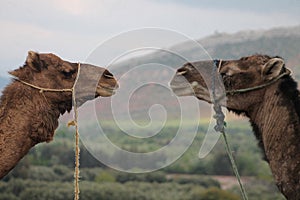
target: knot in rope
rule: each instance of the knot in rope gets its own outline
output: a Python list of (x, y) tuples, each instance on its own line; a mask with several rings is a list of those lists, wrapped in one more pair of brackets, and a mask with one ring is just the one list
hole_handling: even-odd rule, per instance
[(215, 112), (215, 114), (213, 116), (214, 119), (216, 119), (216, 123), (215, 128), (214, 126), (215, 131), (219, 132), (223, 132), (225, 131), (226, 123), (224, 119), (225, 119), (225, 116), (222, 110), (220, 105), (218, 104), (214, 104), (213, 108)]
[(223, 133), (225, 130), (226, 122), (224, 121), (225, 117), (225, 116), (222, 110), (221, 106), (216, 98), (215, 87), (216, 82), (215, 80), (217, 75), (217, 71), (221, 64), (222, 60), (214, 60), (214, 64), (212, 72), (212, 93), (212, 98), (213, 108), (215, 112), (215, 113), (213, 116), (214, 119), (216, 119), (216, 123), (215, 128), (214, 126), (215, 131)]

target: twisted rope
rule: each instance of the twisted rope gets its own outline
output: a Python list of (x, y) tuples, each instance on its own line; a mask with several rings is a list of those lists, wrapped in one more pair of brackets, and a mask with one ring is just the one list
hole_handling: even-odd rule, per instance
[(78, 63), (78, 69), (76, 78), (72, 88), (66, 89), (59, 89), (45, 88), (37, 86), (21, 80), (15, 77), (14, 79), (26, 85), (38, 90), (44, 97), (47, 103), (48, 103), (46, 98), (43, 93), (46, 92), (72, 92), (72, 98), (74, 110), (74, 117), (73, 121), (69, 122), (67, 126), (75, 126), (75, 160), (74, 179), (74, 200), (79, 200), (79, 195), (80, 191), (79, 186), (79, 176), (80, 172), (79, 168), (80, 162), (79, 163), (80, 156), (79, 137), (78, 118), (78, 113), (77, 104), (76, 100), (75, 87), (78, 81), (80, 73), (80, 63)]
[(216, 126), (214, 127), (215, 131), (222, 133), (223, 138), (225, 143), (225, 148), (230, 161), (235, 175), (238, 181), (242, 196), (244, 200), (248, 200), (248, 198), (244, 187), (241, 181), (241, 177), (240, 177), (236, 163), (232, 154), (232, 151), (229, 144), (225, 131), (226, 122), (224, 121), (225, 117), (220, 104), (219, 105), (219, 101), (216, 101), (215, 86), (215, 78), (217, 71), (218, 68), (220, 68), (222, 60), (221, 61), (220, 59), (218, 67), (215, 62), (212, 72), (212, 92), (213, 100), (212, 98), (213, 104), (213, 108), (216, 114), (215, 113), (214, 117), (216, 120)]
[(79, 137), (78, 118), (78, 112), (76, 99), (75, 88), (76, 84), (77, 84), (80, 72), (80, 64), (79, 62), (77, 75), (72, 89), (72, 95), (74, 111), (74, 115), (75, 133), (75, 160), (74, 179), (74, 200), (79, 200), (79, 192), (80, 194), (79, 185), (79, 175), (80, 171), (79, 169), (80, 161), (79, 163), (80, 156)]

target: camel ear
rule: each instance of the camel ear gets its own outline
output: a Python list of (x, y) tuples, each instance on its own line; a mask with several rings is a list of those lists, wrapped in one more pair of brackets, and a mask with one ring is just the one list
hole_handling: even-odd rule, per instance
[(20, 69), (15, 69), (17, 70), (9, 71), (8, 73), (15, 77), (21, 77), (19, 76), (21, 72), (20, 73)]
[(17, 77), (21, 78), (20, 77), (24, 76), (24, 70), (23, 72), (24, 67), (28, 67), (35, 72), (40, 72), (43, 66), (43, 62), (40, 59), (40, 57), (38, 53), (31, 51), (29, 51), (26, 59), (25, 64), (24, 66), (18, 69), (11, 71), (7, 72), (13, 76)]
[(29, 50), (28, 55), (26, 59), (26, 65), (30, 67), (32, 69), (37, 72), (40, 72), (42, 68), (43, 63), (40, 59), (40, 58), (39, 54), (33, 51), (30, 51)]
[(263, 66), (262, 75), (266, 80), (270, 80), (279, 76), (283, 69), (285, 65), (284, 60), (281, 58), (272, 58)]

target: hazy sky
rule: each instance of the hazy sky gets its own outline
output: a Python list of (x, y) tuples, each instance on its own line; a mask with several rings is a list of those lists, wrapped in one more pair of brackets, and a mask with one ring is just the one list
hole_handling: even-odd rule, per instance
[(135, 29), (146, 27), (156, 27), (174, 30), (196, 39), (212, 34), (214, 31), (232, 33), (242, 30), (268, 29), (274, 27), (300, 25), (300, 0), (253, 0), (249, 1), (233, 0), (222, 1), (218, 0), (122, 0), (47, 0), (40, 1), (36, 0), (13, 1), (9, 0), (0, 0), (0, 24), (1, 28), (0, 35), (0, 74), (4, 75), (7, 70), (16, 68), (24, 63), (28, 50), (33, 50), (41, 52), (53, 52), (65, 59), (73, 61), (83, 61), (98, 44), (120, 33)]

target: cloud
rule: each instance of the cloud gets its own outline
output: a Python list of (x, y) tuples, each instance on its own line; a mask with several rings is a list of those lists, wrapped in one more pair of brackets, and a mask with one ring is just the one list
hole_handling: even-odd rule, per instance
[(85, 12), (84, 11), (89, 9), (89, 8), (85, 2), (80, 0), (53, 0), (51, 3), (59, 10), (61, 10), (67, 14), (72, 15), (81, 15)]

